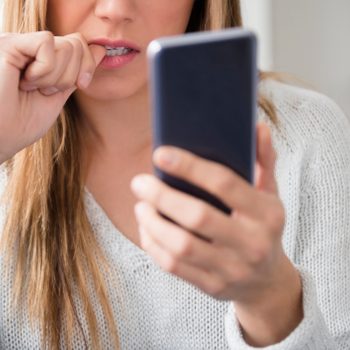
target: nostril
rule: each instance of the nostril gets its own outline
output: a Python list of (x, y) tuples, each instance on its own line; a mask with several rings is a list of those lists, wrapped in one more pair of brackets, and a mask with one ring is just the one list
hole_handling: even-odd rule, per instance
[(132, 5), (132, 1), (128, 0), (122, 0), (118, 1), (112, 0), (106, 0), (102, 1), (97, 1), (97, 4), (95, 8), (95, 15), (105, 21), (122, 22), (128, 22), (132, 21), (133, 16), (132, 14), (133, 10)]

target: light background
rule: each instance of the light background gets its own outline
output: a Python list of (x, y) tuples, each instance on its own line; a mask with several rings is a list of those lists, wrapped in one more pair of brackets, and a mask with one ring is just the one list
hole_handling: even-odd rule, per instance
[(261, 69), (289, 72), (309, 83), (318, 90), (332, 97), (342, 108), (350, 118), (350, 0), (242, 0), (243, 13), (246, 26), (253, 29), (257, 34), (260, 40), (259, 63)]
[(309, 83), (318, 90), (332, 97), (342, 108), (350, 119), (350, 0), (242, 0), (242, 4), (246, 26), (255, 29), (260, 39), (260, 67), (263, 69), (289, 72)]

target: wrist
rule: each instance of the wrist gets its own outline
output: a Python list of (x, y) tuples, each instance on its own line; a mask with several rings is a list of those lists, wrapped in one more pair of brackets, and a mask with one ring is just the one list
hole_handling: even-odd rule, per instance
[(242, 332), (246, 342), (251, 345), (260, 347), (275, 344), (283, 340), (296, 328), (303, 318), (302, 291), (301, 279), (298, 272), (286, 256), (283, 256), (276, 273), (274, 280), (270, 283), (268, 287), (260, 289), (258, 295), (248, 301), (242, 301), (235, 302), (236, 315), (241, 327)]

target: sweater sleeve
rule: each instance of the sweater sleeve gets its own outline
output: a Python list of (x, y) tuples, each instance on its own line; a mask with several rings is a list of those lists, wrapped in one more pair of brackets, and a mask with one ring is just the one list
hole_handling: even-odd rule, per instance
[[(304, 318), (297, 328), (282, 342), (274, 345), (258, 349), (273, 350), (334, 350), (338, 349), (336, 344), (333, 340), (328, 330), (316, 301), (316, 294), (312, 279), (312, 277), (306, 272), (299, 270), (301, 275), (303, 287), (303, 304)], [(235, 316), (234, 306), (232, 304), (227, 311), (225, 322), (225, 330), (228, 343), (231, 350), (252, 350), (257, 349), (246, 344), (243, 338), (237, 318)]]
[[(301, 174), (299, 184), (297, 224), (293, 228), (293, 232), (283, 233), (293, 237), (293, 250), (287, 253), (299, 271), (302, 279), (304, 318), (295, 330), (282, 342), (260, 349), (273, 350), (338, 350), (350, 348), (350, 300), (349, 296), (350, 284), (350, 133), (349, 122), (339, 108), (330, 99), (315, 93), (310, 100), (302, 105), (303, 123), (301, 144), (308, 144), (309, 148), (313, 149), (312, 156), (300, 156)], [(231, 350), (256, 350), (244, 342), (232, 305), (226, 314), (225, 325), (227, 341)], [(292, 126), (296, 129), (298, 121)]]

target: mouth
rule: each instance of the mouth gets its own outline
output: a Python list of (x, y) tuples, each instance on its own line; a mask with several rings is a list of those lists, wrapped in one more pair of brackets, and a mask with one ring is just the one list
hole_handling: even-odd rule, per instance
[(103, 69), (112, 70), (121, 68), (129, 64), (136, 59), (136, 57), (140, 55), (141, 50), (138, 46), (130, 41), (122, 40), (113, 40), (105, 38), (98, 38), (100, 39), (95, 39), (88, 42), (89, 46), (91, 44), (102, 46), (105, 50), (106, 53), (104, 58), (100, 64), (99, 67)]
[(132, 48), (124, 46), (114, 47), (109, 46), (105, 46), (106, 50), (106, 56), (108, 57), (125, 56), (130, 54), (136, 52), (136, 50)]
[(105, 38), (98, 38), (100, 39), (95, 39), (88, 42), (89, 45), (92, 44), (103, 46), (106, 50), (106, 56), (110, 57), (127, 55), (131, 53), (140, 53), (140, 48), (135, 44), (129, 41), (123, 40), (113, 40)]

